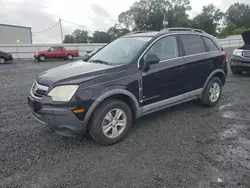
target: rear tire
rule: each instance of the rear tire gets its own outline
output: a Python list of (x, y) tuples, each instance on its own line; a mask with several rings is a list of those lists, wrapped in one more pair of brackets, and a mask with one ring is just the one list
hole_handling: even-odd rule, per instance
[(41, 62), (45, 62), (46, 60), (46, 56), (45, 55), (41, 55), (38, 57), (38, 61)]
[(131, 127), (132, 121), (132, 113), (130, 108), (127, 104), (120, 100), (112, 99), (110, 99), (101, 104), (96, 110), (93, 115), (92, 121), (91, 122), (89, 126), (89, 132), (91, 136), (98, 144), (106, 146), (114, 144), (119, 142), (123, 140), (129, 131)]
[(6, 61), (5, 58), (1, 57), (0, 58), (0, 64), (5, 64)]
[(237, 71), (233, 69), (231, 69), (231, 70), (234, 76), (235, 75), (239, 75), (243, 73), (243, 71)]
[(210, 107), (214, 106), (219, 102), (222, 92), (222, 83), (219, 77), (213, 77), (209, 82), (206, 87), (204, 91), (203, 92), (202, 96), (200, 100), (203, 105)]

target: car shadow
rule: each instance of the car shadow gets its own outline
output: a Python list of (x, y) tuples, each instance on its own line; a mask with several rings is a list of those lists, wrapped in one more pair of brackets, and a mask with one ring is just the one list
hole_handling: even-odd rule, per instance
[(239, 76), (248, 77), (250, 76), (250, 71), (245, 71)]
[(0, 65), (3, 65), (12, 64), (14, 62), (12, 61), (7, 61), (3, 64)]
[(199, 102), (198, 100), (195, 100), (191, 101), (180, 104), (164, 109), (161, 110), (142, 117), (136, 120), (135, 121), (133, 124), (133, 130), (136, 131), (141, 128), (141, 123), (142, 123), (144, 127), (146, 125), (150, 126), (151, 125), (147, 123), (143, 123), (144, 122), (155, 121), (160, 118), (165, 116), (166, 114), (170, 113), (174, 113), (176, 112), (190, 109), (190, 107), (193, 108), (197, 108), (201, 109), (204, 108)]
[[(106, 147), (110, 147), (114, 146), (116, 147), (122, 144), (130, 142), (130, 137), (139, 132), (141, 128), (148, 129), (148, 131), (152, 131), (155, 127), (149, 123), (147, 122), (157, 122), (159, 118), (164, 117), (169, 113), (173, 113), (184, 110), (188, 110), (190, 107), (195, 108), (204, 108), (200, 105), (198, 101), (191, 101), (189, 102), (188, 102), (171, 107), (153, 113), (142, 117), (138, 119), (133, 122), (131, 130), (129, 133), (122, 142), (110, 146), (106, 146)], [(70, 144), (71, 146), (75, 148), (80, 147), (80, 148), (85, 147), (91, 147), (95, 148), (102, 147), (104, 147), (98, 144), (93, 140), (88, 132), (83, 135), (84, 136), (72, 137), (67, 137), (61, 136), (56, 133), (52, 130), (48, 128), (47, 128), (43, 130), (47, 133), (44, 133), (51, 137), (46, 139), (52, 139), (54, 144), (55, 143), (66, 146)]]

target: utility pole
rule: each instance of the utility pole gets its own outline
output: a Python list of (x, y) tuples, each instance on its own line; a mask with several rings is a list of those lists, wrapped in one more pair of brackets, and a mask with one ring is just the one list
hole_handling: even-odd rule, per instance
[(165, 30), (166, 26), (165, 15), (165, 14), (164, 12), (164, 17), (163, 24)]
[(60, 29), (61, 32), (62, 44), (64, 40), (62, 26), (61, 19), (59, 19)]
[(162, 12), (164, 16), (163, 23), (164, 30), (166, 27), (167, 24), (168, 26), (168, 21), (166, 19), (166, 15), (165, 17), (166, 11), (164, 8)]

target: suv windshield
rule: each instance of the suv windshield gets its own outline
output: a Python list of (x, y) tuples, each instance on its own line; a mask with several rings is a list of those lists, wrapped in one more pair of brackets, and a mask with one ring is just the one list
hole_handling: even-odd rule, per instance
[(101, 50), (92, 57), (89, 61), (90, 62), (98, 63), (102, 63), (110, 65), (114, 65), (127, 64), (131, 62), (132, 60), (142, 48), (151, 38), (152, 37), (131, 37), (129, 38), (120, 38), (114, 41)]

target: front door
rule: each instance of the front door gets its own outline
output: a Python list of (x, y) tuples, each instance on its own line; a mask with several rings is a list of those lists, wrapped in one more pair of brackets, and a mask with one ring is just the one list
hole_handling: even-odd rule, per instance
[(56, 58), (56, 52), (57, 48), (56, 47), (53, 47), (49, 48), (49, 49), (47, 53), (47, 57), (50, 58)]
[(184, 61), (182, 57), (180, 57), (179, 49), (176, 38), (175, 36), (167, 36), (162, 38), (153, 44), (151, 48), (147, 51), (145, 55), (152, 53), (157, 55), (160, 59), (160, 63), (151, 65), (150, 70), (147, 72), (143, 73), (142, 80), (142, 90), (143, 88), (142, 96), (143, 106), (151, 104), (180, 95), (184, 93), (186, 87), (183, 83), (184, 78), (182, 77), (183, 67)]

